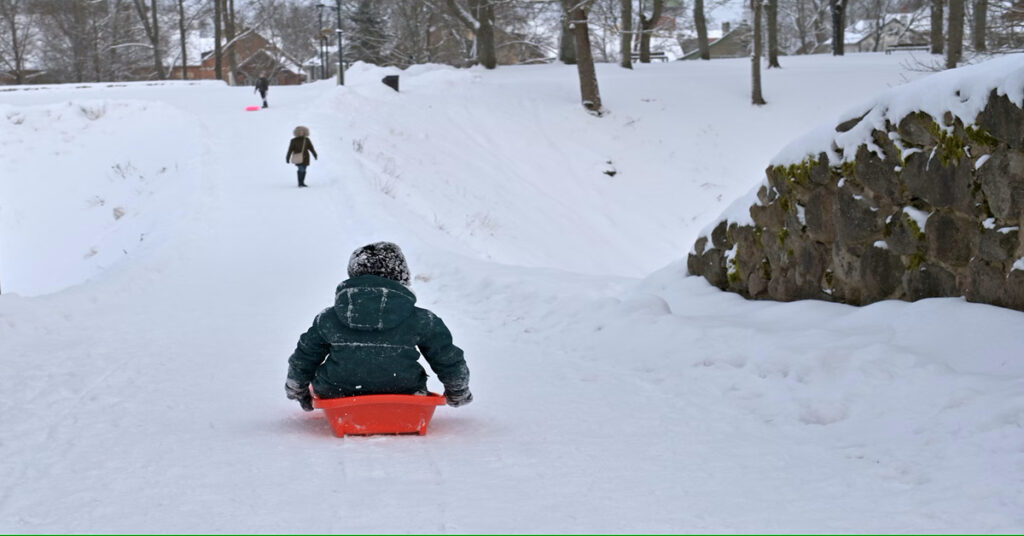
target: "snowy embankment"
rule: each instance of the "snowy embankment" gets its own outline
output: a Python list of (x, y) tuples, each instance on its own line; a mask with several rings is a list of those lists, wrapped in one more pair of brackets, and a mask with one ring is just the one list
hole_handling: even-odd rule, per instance
[(6, 178), (0, 182), (0, 232), (2, 248), (0, 266), (0, 282), (7, 290), (32, 295), (57, 291), (92, 277), (134, 252), (148, 240), (159, 239), (180, 216), (188, 198), (196, 189), (198, 134), (191, 116), (161, 102), (95, 100), (102, 96), (90, 92), (86, 98), (57, 104), (17, 107), (0, 103), (0, 145), (3, 151), (0, 174)]
[[(898, 56), (854, 55), (790, 59), (784, 69), (765, 72), (767, 108), (747, 105), (748, 60), (598, 69), (609, 117), (591, 118), (579, 108), (572, 66), (460, 70), (424, 66), (403, 73), (401, 94), (378, 83), (386, 70), (356, 66), (343, 90), (326, 83), (271, 90), (269, 110), (245, 114), (252, 89), (215, 86), (129, 86), (108, 90), (60, 88), (0, 94), (1, 121), (26, 117), (0, 130), (0, 285), (0, 317), (0, 529), (12, 532), (886, 532), (1018, 532), (1024, 528), (1024, 314), (952, 299), (855, 307), (815, 302), (749, 302), (683, 275), (682, 259), (700, 228), (761, 176), (765, 164), (788, 140), (906, 77)], [(426, 437), (332, 438), (321, 416), (303, 413), (283, 395), (285, 360), (313, 315), (329, 302), (351, 249), (377, 238), (397, 241), (408, 253), (420, 302), (442, 316), (467, 354), (476, 402), (463, 409), (440, 408)], [(310, 169), (308, 190), (298, 190), (283, 153), (293, 126), (308, 125), (321, 157)], [(80, 252), (114, 250), (141, 232), (160, 238), (127, 249), (102, 272)], [(82, 231), (50, 249), (45, 229), (10, 215), (44, 213), (52, 224)], [(44, 115), (106, 101), (103, 117), (45, 121)], [(141, 178), (116, 182), (108, 173), (127, 153)], [(15, 158), (22, 140), (36, 142), (40, 160)], [(96, 194), (127, 210), (115, 220), (112, 206), (88, 207)], [(39, 188), (43, 178), (66, 189)], [(47, 209), (52, 196), (64, 210)]]
[[(1019, 107), (1024, 105), (1024, 54), (1007, 54), (982, 63), (943, 72), (865, 97), (839, 115), (813, 127), (784, 146), (769, 162), (769, 166), (788, 166), (825, 153), (831, 165), (836, 166), (853, 161), (859, 147), (863, 145), (884, 159), (883, 151), (871, 138), (873, 131), (888, 131), (887, 125), (898, 125), (903, 118), (915, 112), (922, 112), (934, 118), (945, 118), (947, 113), (960, 119), (966, 125), (972, 125), (987, 103), (991, 94), (1006, 96)], [(725, 220), (741, 225), (754, 225), (748, 209), (753, 205), (762, 205), (756, 194), (761, 186), (770, 186), (767, 179), (763, 179), (744, 195), (737, 198), (718, 218), (712, 219), (699, 235), (710, 238), (711, 231), (720, 222)], [(917, 149), (903, 148), (899, 139), (893, 139), (905, 157)], [(841, 132), (837, 131), (836, 124), (854, 122)], [(989, 156), (983, 155), (976, 163), (977, 168), (983, 165)], [(953, 125), (941, 125), (949, 133), (953, 132)]]

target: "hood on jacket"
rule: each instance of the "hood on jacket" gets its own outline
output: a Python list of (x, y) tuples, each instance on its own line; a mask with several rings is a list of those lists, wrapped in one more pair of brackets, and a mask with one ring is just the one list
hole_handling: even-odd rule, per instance
[(412, 291), (396, 281), (373, 275), (362, 275), (344, 281), (338, 285), (333, 309), (343, 324), (355, 330), (364, 331), (381, 331), (394, 328), (413, 314), (416, 298)]

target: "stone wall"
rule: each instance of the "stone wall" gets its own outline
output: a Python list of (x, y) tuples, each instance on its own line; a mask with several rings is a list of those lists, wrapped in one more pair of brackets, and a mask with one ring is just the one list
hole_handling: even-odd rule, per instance
[[(967, 300), (1024, 310), (1024, 240), (1019, 228), (1024, 215), (1024, 111), (1005, 95), (993, 90), (978, 116), (965, 119), (946, 111), (940, 118), (916, 111), (870, 130), (870, 141), (857, 147), (855, 156), (837, 163), (824, 152), (796, 164), (772, 166), (749, 211), (750, 222), (721, 221), (697, 241), (687, 260), (689, 273), (703, 276), (714, 285), (750, 298), (779, 300), (818, 299), (861, 305), (887, 299), (915, 300), (931, 297), (965, 296)], [(864, 116), (838, 124), (836, 134), (851, 130)]]

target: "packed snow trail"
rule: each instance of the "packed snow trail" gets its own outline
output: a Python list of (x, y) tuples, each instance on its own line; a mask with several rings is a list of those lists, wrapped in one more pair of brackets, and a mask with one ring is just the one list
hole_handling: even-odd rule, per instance
[[(184, 166), (199, 169), (191, 195), (147, 245), (85, 283), (51, 295), (0, 299), (0, 529), (12, 532), (655, 532), (1020, 531), (1024, 518), (1024, 367), (1021, 313), (951, 300), (877, 304), (863, 309), (817, 302), (787, 303), (748, 302), (685, 276), (679, 260), (642, 280), (573, 268), (610, 266), (622, 250), (638, 254), (624, 262), (644, 265), (639, 253), (663, 240), (641, 235), (636, 250), (618, 241), (652, 224), (622, 217), (673, 202), (711, 203), (721, 192), (745, 190), (745, 181), (717, 189), (701, 179), (666, 180), (662, 169), (636, 167), (629, 184), (643, 194), (578, 173), (532, 175), (562, 166), (552, 155), (595, 143), (620, 123), (592, 123), (562, 91), (573, 71), (548, 68), (412, 72), (401, 98), (377, 82), (386, 70), (355, 71), (346, 89), (323, 84), (271, 89), (267, 111), (243, 113), (252, 88), (142, 88), (123, 97), (165, 102), (194, 118), (194, 136), (166, 149)], [(283, 394), (286, 359), (315, 314), (330, 303), (352, 248), (385, 238), (406, 249), (420, 302), (443, 317), (467, 356), (476, 402), (462, 409), (440, 407), (425, 437), (334, 438), (320, 413), (305, 414)], [(629, 75), (602, 71), (607, 90), (628, 141), (635, 122), (659, 125), (694, 97), (670, 98), (701, 64), (637, 69), (647, 86), (633, 104), (621, 97), (638, 91)], [(308, 189), (299, 189), (283, 155), (293, 127), (307, 125), (321, 158), (309, 167)], [(626, 171), (646, 158), (670, 158), (638, 141), (608, 155)], [(758, 111), (714, 125), (727, 134), (775, 118)], [(537, 148), (522, 140), (548, 118), (555, 130), (580, 132), (575, 140), (540, 134)], [(735, 166), (706, 157), (708, 144), (679, 149), (695, 167)], [(650, 215), (659, 222), (690, 221), (689, 213)], [(800, 66), (793, 58), (794, 88), (807, 86)], [(504, 217), (503, 203), (522, 211), (519, 222)], [(494, 105), (503, 98), (522, 104), (509, 112)], [(605, 243), (622, 249), (579, 257)], [(730, 64), (741, 80), (750, 64), (745, 61)], [(475, 129), (509, 120), (503, 131)], [(499, 216), (489, 226), (481, 207)], [(654, 102), (669, 111), (644, 113)], [(465, 157), (459, 139), (475, 148)]]

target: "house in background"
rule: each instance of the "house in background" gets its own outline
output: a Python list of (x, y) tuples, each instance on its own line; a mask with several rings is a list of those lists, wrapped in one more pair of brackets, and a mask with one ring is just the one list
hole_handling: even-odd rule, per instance
[[(750, 56), (752, 39), (752, 27), (744, 21), (734, 27), (728, 22), (723, 22), (720, 31), (708, 30), (709, 51), (711, 59), (746, 57)], [(685, 53), (680, 59), (685, 60), (700, 59), (700, 52), (696, 36), (680, 41)]]
[(846, 30), (853, 37), (861, 37), (855, 41), (847, 37), (844, 52), (860, 52), (885, 51), (892, 48), (909, 47), (928, 47), (930, 43), (930, 17), (923, 9), (915, 12), (887, 15), (881, 18), (883, 22), (872, 20), (859, 20)]
[[(844, 35), (844, 53), (863, 52), (884, 52), (894, 49), (919, 48), (926, 49), (930, 44), (930, 15), (927, 6), (916, 11), (905, 13), (886, 14), (877, 19), (861, 19), (846, 28)], [(831, 38), (815, 48), (815, 53), (831, 53)]]
[[(307, 77), (300, 62), (293, 59), (255, 31), (249, 31), (229, 46), (234, 49), (237, 66), (234, 75), (234, 84), (239, 85), (250, 85), (258, 78), (260, 73), (266, 73), (272, 84), (281, 85), (293, 85), (303, 83)], [(187, 79), (204, 80), (216, 80), (213, 40), (209, 38), (193, 39), (190, 44), (193, 48), (199, 45), (199, 49), (188, 54), (190, 58), (196, 57), (201, 59), (200, 63), (187, 66)], [(229, 47), (222, 47), (222, 73), (224, 81), (230, 82), (228, 55)], [(182, 79), (181, 66), (175, 66), (167, 76), (171, 79)]]

